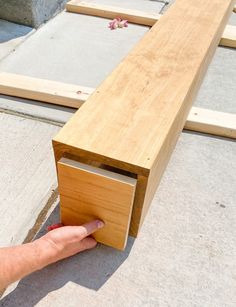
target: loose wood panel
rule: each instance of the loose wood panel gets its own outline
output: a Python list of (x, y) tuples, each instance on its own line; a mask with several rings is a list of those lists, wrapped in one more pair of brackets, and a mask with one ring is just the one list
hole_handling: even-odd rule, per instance
[(80, 225), (97, 218), (105, 221), (105, 227), (94, 234), (94, 238), (99, 242), (123, 250), (125, 247), (129, 230), (131, 214), (136, 184), (136, 179), (84, 164), (64, 158), (58, 162), (58, 176), (60, 196), (61, 220), (64, 225)]
[(129, 54), (90, 97), (87, 101), (61, 130), (53, 141), (55, 156), (57, 161), (66, 152), (76, 156), (81, 156), (141, 175), (149, 178), (144, 202), (136, 198), (134, 204), (134, 211), (137, 210), (137, 220), (133, 221), (132, 234), (137, 233), (149, 206), (161, 177), (177, 141), (209, 63), (219, 42), (235, 1), (229, 0), (215, 0), (209, 1), (199, 0), (196, 5), (196, 0), (177, 0), (163, 16), (139, 42)]

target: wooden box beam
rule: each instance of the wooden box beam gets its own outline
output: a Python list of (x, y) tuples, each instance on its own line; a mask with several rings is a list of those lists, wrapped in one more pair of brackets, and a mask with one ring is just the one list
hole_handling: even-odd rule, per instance
[(169, 159), (184, 125), (191, 107), (209, 63), (221, 38), (223, 31), (233, 7), (234, 1), (230, 0), (213, 0), (209, 1), (201, 0), (177, 0), (160, 20), (140, 41), (104, 82), (96, 90), (61, 130), (53, 140), (53, 144), (56, 161), (60, 160), (63, 156), (99, 162), (111, 167), (130, 172), (137, 175), (137, 184), (129, 234), (136, 236), (145, 216)]

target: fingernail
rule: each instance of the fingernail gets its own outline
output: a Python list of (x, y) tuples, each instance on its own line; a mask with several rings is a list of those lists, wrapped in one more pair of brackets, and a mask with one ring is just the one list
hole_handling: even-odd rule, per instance
[(97, 222), (97, 227), (100, 228), (104, 227), (105, 223), (99, 220)]

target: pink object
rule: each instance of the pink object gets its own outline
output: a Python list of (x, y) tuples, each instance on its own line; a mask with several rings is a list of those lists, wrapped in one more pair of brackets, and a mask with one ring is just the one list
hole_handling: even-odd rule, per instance
[(128, 20), (123, 20), (119, 17), (118, 17), (114, 19), (110, 22), (109, 21), (109, 25), (108, 27), (112, 30), (114, 30), (118, 28), (128, 27)]
[(47, 227), (47, 231), (48, 231), (55, 230), (53, 229), (59, 228), (63, 226), (63, 224), (59, 223), (55, 224), (54, 224)]

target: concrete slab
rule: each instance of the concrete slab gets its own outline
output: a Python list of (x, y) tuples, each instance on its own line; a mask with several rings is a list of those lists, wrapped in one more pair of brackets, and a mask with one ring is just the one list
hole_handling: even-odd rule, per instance
[[(195, 105), (200, 107), (212, 109), (223, 112), (236, 113), (236, 90), (235, 86), (236, 82), (236, 49), (230, 48), (219, 47), (216, 51), (215, 55), (207, 73), (196, 100)], [(236, 14), (232, 13), (229, 23), (230, 24), (236, 25)]]
[(231, 25), (236, 25), (236, 13), (232, 13), (228, 23)]
[(218, 47), (216, 51), (215, 55), (206, 75), (197, 97), (195, 101), (195, 106), (206, 108), (218, 111), (232, 113), (236, 113), (236, 90), (235, 86), (236, 82), (236, 50), (229, 48)]
[[(235, 288), (236, 284), (236, 198), (235, 194), (236, 182), (236, 143), (221, 139), (205, 137), (199, 134), (183, 133), (169, 164), (153, 202), (140, 234), (137, 240), (129, 239), (128, 246), (124, 253), (100, 245), (96, 249), (76, 256), (51, 266), (22, 280), (14, 291), (2, 300), (1, 306), (8, 307), (21, 305), (25, 307), (36, 306), (65, 306), (71, 307), (78, 306), (172, 306), (198, 306), (231, 307), (235, 306), (236, 298)], [(58, 212), (56, 209), (47, 223), (51, 223), (58, 220)]]
[[(15, 73), (23, 74), (35, 77), (60, 81), (70, 83), (81, 84), (93, 87), (97, 87), (110, 73), (126, 55), (129, 51), (148, 30), (148, 27), (130, 24), (128, 28), (114, 31), (108, 29), (108, 20), (100, 18), (69, 13), (62, 13), (40, 29), (20, 48), (12, 55), (0, 63), (0, 70)], [(0, 96), (0, 108), (12, 110), (36, 117), (43, 117), (49, 120), (61, 122), (66, 122), (70, 117), (73, 110), (7, 97)], [(151, 1), (137, 0), (139, 1), (121, 1), (115, 0), (111, 1), (99, 0), (99, 3), (107, 4), (159, 13), (164, 4)]]
[(0, 246), (7, 246), (22, 243), (33, 226), (39, 214), (47, 203), (53, 191), (56, 187), (56, 178), (51, 143), (51, 139), (58, 131), (59, 127), (21, 117), (5, 114), (1, 112), (0, 115), (0, 153), (0, 214), (1, 218), (0, 239)]
[(35, 101), (0, 95), (0, 110), (13, 111), (13, 112), (23, 116), (29, 116), (33, 118), (44, 120), (51, 122), (55, 122), (59, 125), (62, 125), (67, 122), (76, 110), (76, 109), (69, 108)]
[(130, 50), (148, 30), (150, 28), (137, 25), (130, 24), (128, 28), (111, 31), (108, 27), (109, 20), (95, 17), (64, 12), (56, 17), (39, 30), (25, 42), (24, 46), (20, 47), (15, 54), (10, 56), (0, 63), (0, 70), (14, 73), (23, 74), (35, 77), (70, 83), (81, 84), (85, 86), (96, 87), (105, 79), (127, 54)]
[(15, 51), (15, 48), (26, 39), (29, 35), (33, 33), (34, 31), (32, 28), (20, 25), (5, 21), (0, 19), (0, 60), (4, 58), (6, 56), (13, 51)]

